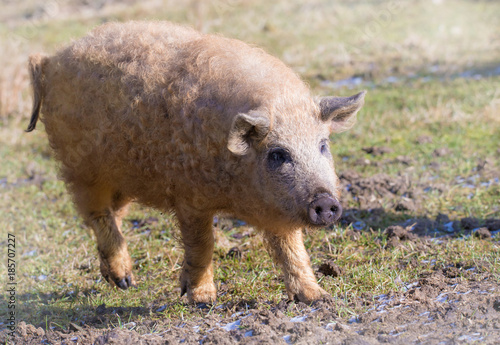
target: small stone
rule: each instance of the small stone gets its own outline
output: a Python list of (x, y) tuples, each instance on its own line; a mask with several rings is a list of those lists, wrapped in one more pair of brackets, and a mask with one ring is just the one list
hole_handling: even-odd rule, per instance
[(491, 237), (492, 237), (490, 232), (487, 228), (483, 227), (481, 228), (480, 228), (475, 231), (474, 232), (474, 237), (476, 237), (480, 239), (491, 239)]

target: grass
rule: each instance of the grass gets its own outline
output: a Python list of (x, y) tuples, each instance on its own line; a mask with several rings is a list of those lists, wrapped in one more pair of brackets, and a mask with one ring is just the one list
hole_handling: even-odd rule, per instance
[[(89, 229), (82, 225), (62, 182), (57, 179), (57, 164), (51, 157), (42, 124), (33, 134), (24, 133), (31, 104), (25, 62), (28, 53), (41, 50), (51, 52), (72, 38), (81, 36), (91, 27), (107, 20), (150, 19), (167, 19), (191, 24), (207, 32), (219, 32), (260, 45), (281, 58), (306, 79), (316, 94), (351, 94), (366, 87), (369, 91), (365, 105), (353, 130), (332, 138), (332, 149), (338, 172), (353, 170), (365, 177), (383, 173), (393, 177), (406, 176), (420, 191), (429, 185), (443, 185), (442, 191), (425, 192), (415, 211), (402, 211), (386, 208), (381, 218), (355, 240), (349, 236), (348, 227), (340, 226), (306, 234), (306, 243), (315, 269), (326, 260), (333, 260), (346, 271), (341, 277), (320, 277), (322, 286), (339, 301), (338, 315), (349, 318), (363, 311), (363, 307), (352, 303), (357, 297), (399, 291), (423, 273), (438, 267), (460, 263), (481, 268), (497, 282), (500, 278), (500, 248), (497, 237), (492, 241), (461, 237), (420, 248), (411, 243), (391, 249), (387, 245), (386, 226), (415, 217), (434, 217), (443, 212), (453, 221), (465, 217), (500, 218), (500, 184), (493, 182), (500, 169), (499, 75), (477, 79), (458, 77), (464, 71), (479, 71), (486, 75), (500, 60), (498, 15), (500, 4), (490, 1), (449, 1), (441, 5), (428, 2), (402, 3), (385, 22), (381, 19), (389, 8), (390, 2), (355, 2), (346, 0), (334, 5), (325, 0), (306, 5), (296, 1), (221, 1), (211, 4), (194, 2), (188, 6), (171, 1), (158, 8), (153, 4), (122, 6), (112, 4), (98, 11), (80, 8), (70, 16), (62, 4), (57, 12), (31, 20), (24, 19), (23, 14), (33, 12), (36, 6), (26, 0), (20, 14), (10, 7), (6, 9), (10, 19), (0, 26), (1, 46), (8, 50), (14, 46), (13, 55), (0, 57), (5, 67), (0, 77), (0, 220), (2, 255), (6, 257), (6, 233), (15, 233), (18, 287), (18, 319), (36, 325), (66, 329), (82, 321), (103, 327), (127, 327), (132, 322), (167, 320), (172, 323), (210, 313), (230, 314), (242, 306), (271, 307), (286, 298), (280, 270), (275, 268), (255, 230), (231, 220), (220, 220), (216, 227), (218, 241), (214, 256), (219, 294), (217, 305), (208, 311), (189, 306), (181, 299), (178, 278), (182, 255), (173, 217), (135, 204), (125, 221), (125, 230), (139, 285), (137, 290), (123, 291), (112, 289), (101, 280), (93, 237)], [(323, 80), (336, 80), (360, 75), (365, 83), (351, 90), (344, 88), (332, 90)], [(369, 146), (388, 146), (394, 151), (382, 156), (370, 156), (361, 149)], [(487, 159), (491, 174), (480, 174), (474, 181), (472, 188), (459, 181), (479, 175), (477, 165)], [(116, 310), (99, 322), (98, 307), (104, 304)], [(234, 245), (242, 249), (241, 259), (225, 255)], [(413, 164), (394, 163), (398, 156), (410, 156)], [(444, 156), (434, 156), (435, 149), (446, 148), (450, 151)], [(432, 142), (417, 144), (418, 137), (429, 136)], [(395, 83), (384, 82), (390, 75), (398, 78)], [(359, 159), (371, 160), (369, 165), (356, 164)], [(5, 319), (5, 309), (0, 309), (0, 318)], [(4, 287), (6, 277), (3, 273), (0, 282)], [(152, 324), (148, 332), (159, 331)]]

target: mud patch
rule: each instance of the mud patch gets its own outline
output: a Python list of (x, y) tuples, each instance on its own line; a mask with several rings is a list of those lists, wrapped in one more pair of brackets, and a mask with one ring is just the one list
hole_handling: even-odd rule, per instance
[(445, 147), (440, 147), (442, 148), (438, 148), (433, 151), (433, 156), (436, 157), (444, 157), (450, 155), (452, 152), (449, 148)]
[[(360, 296), (350, 296), (342, 300), (328, 297), (309, 305), (283, 299), (278, 303), (262, 300), (240, 301), (233, 303), (193, 306), (178, 302), (179, 307), (185, 308), (188, 318), (167, 319), (162, 313), (168, 306), (145, 306), (131, 309), (101, 305), (95, 308), (95, 317), (72, 322), (64, 330), (53, 326), (48, 329), (20, 322), (12, 339), (4, 328), (0, 333), (0, 344), (8, 340), (17, 344), (237, 344), (377, 344), (381, 343), (412, 344), (466, 344), (476, 342), (483, 344), (497, 344), (500, 337), (500, 292), (498, 278), (490, 273), (492, 263), (475, 260), (464, 262), (427, 262), (412, 256), (400, 258), (395, 269), (410, 267), (418, 270), (418, 277), (414, 281), (401, 282), (398, 290), (375, 296), (365, 292)], [(385, 250), (407, 245), (417, 252), (440, 251), (442, 247), (436, 247), (436, 239), (421, 235), (418, 229), (456, 224), (463, 233), (462, 224), (497, 226), (498, 220), (463, 219), (452, 223), (448, 215), (440, 214), (434, 220), (423, 218), (406, 226), (400, 225), (389, 226), (383, 231), (388, 240)], [(334, 279), (349, 279), (349, 275), (331, 259), (323, 261), (317, 270), (319, 278)], [(124, 321), (131, 312), (144, 316), (140, 319), (110, 328), (111, 317), (118, 313)], [(360, 231), (350, 230), (344, 234), (353, 241), (359, 241)], [(488, 228), (468, 230), (468, 234), (487, 234)], [(341, 311), (354, 307), (361, 312), (355, 315), (347, 315)], [(383, 209), (374, 209), (371, 215), (383, 214)], [(218, 293), (228, 292), (222, 284)], [(441, 241), (451, 240), (453, 235), (449, 235)]]
[[(446, 215), (439, 213), (435, 219), (430, 219), (426, 217), (411, 217), (419, 213), (421, 205), (425, 203), (426, 193), (433, 191), (442, 192), (448, 190), (446, 186), (438, 184), (413, 184), (408, 176), (391, 176), (384, 174), (379, 174), (364, 178), (358, 173), (347, 169), (339, 177), (344, 191), (342, 198), (344, 210), (341, 220), (342, 225), (350, 225), (355, 230), (365, 230), (369, 228), (383, 228), (383, 221), (396, 215), (404, 215), (406, 220), (394, 223), (405, 228), (411, 227), (412, 233), (421, 236), (430, 236), (434, 237), (454, 234), (469, 235), (484, 227), (493, 235), (500, 230), (500, 219), (493, 218), (485, 219), (470, 217), (459, 219), (451, 219)], [(496, 181), (495, 179), (484, 180), (486, 176), (490, 176), (492, 172), (499, 173), (492, 168), (481, 168), (486, 175), (479, 173), (467, 178), (461, 178), (455, 181), (462, 187), (467, 188), (482, 186), (488, 186)], [(481, 166), (492, 167), (492, 163), (484, 163), (483, 165), (479, 164), (478, 170)], [(487, 236), (482, 229), (478, 236)]]
[(332, 261), (329, 261), (322, 263), (318, 269), (318, 273), (320, 273), (324, 275), (325, 276), (329, 276), (336, 277), (340, 276), (344, 274), (344, 270), (339, 266)]
[(389, 248), (393, 248), (398, 247), (401, 243), (401, 241), (413, 241), (417, 240), (417, 236), (411, 232), (411, 227), (405, 228), (395, 225), (397, 226), (392, 226), (388, 227), (385, 231), (388, 239), (388, 244), (387, 244)]
[(368, 147), (362, 148), (363, 151), (373, 156), (380, 156), (388, 153), (392, 153), (394, 150), (391, 148), (383, 146), (378, 147), (376, 146), (370, 146), (372, 147)]
[(385, 174), (379, 174), (366, 178), (362, 178), (356, 173), (351, 171), (347, 171), (340, 175), (341, 182), (344, 188), (348, 193), (343, 196), (343, 204), (346, 206), (353, 202), (357, 203), (358, 207), (362, 209), (370, 209), (390, 206), (392, 209), (398, 205), (402, 208), (411, 208), (410, 204), (412, 203), (413, 191), (409, 178), (403, 176), (395, 178)]
[[(88, 326), (62, 331), (46, 330), (19, 322), (13, 341), (20, 344), (170, 344), (315, 344), (323, 343), (336, 344), (376, 344), (380, 343), (415, 344), (464, 344), (474, 342), (485, 344), (496, 344), (500, 336), (500, 294), (497, 283), (490, 276), (472, 273), (477, 276), (475, 281), (462, 281), (459, 272), (468, 270), (464, 267), (451, 266), (423, 274), (418, 280), (407, 285), (406, 291), (374, 296), (365, 296), (355, 299), (354, 303), (361, 303), (366, 306), (365, 311), (355, 317), (343, 318), (338, 315), (339, 308), (344, 306), (344, 302), (332, 299), (324, 299), (309, 306), (284, 300), (277, 304), (259, 303), (250, 308), (244, 302), (241, 307), (231, 308), (236, 312), (226, 317), (208, 313), (203, 317), (197, 317), (187, 321), (171, 320), (146, 321), (142, 324), (130, 323), (114, 329), (98, 329)], [(0, 341), (5, 342), (8, 338), (5, 330), (0, 335)], [(292, 311), (296, 316), (287, 316)], [(393, 234), (401, 232), (398, 228)]]
[(432, 137), (424, 135), (422, 135), (418, 137), (417, 138), (415, 141), (416, 143), (421, 145), (424, 144), (432, 143), (433, 141)]

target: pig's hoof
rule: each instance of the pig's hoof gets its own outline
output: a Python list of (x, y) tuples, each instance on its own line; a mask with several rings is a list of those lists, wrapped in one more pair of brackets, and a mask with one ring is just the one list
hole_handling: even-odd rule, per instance
[[(206, 284), (193, 289), (190, 300), (192, 300), (192, 302), (199, 303), (212, 303), (216, 301), (216, 289), (215, 285), (212, 283), (210, 284)], [(189, 296), (189, 291), (188, 293), (188, 298)]]
[(132, 287), (136, 287), (136, 283), (134, 277), (132, 273), (132, 266), (130, 257), (128, 255), (123, 258), (113, 258), (116, 260), (108, 259), (104, 259), (101, 255), (100, 266), (101, 274), (106, 280), (110, 284), (124, 290)]
[(125, 290), (131, 287), (137, 287), (134, 279), (132, 273), (124, 278), (120, 279), (115, 279), (114, 281), (115, 285), (121, 289)]
[(106, 280), (111, 286), (115, 286), (123, 290), (125, 290), (131, 287), (137, 288), (137, 287), (133, 274), (131, 273), (122, 278), (113, 278), (109, 276), (111, 275), (105, 275), (103, 272), (103, 276)]
[(293, 295), (293, 299), (296, 301), (302, 302), (306, 304), (310, 304), (321, 299), (325, 298), (330, 296), (327, 292), (318, 286), (317, 288), (313, 289), (304, 290)]
[(208, 304), (214, 303), (216, 300), (216, 288), (214, 283), (206, 283), (208, 284), (201, 285), (195, 288), (187, 288), (187, 296), (190, 303), (199, 304), (201, 303)]
[(199, 278), (195, 284), (192, 280), (192, 276), (187, 269), (184, 269), (181, 274), (180, 280), (181, 288), (181, 296), (187, 293), (187, 297), (190, 303), (198, 304), (199, 303), (212, 304), (216, 299), (216, 293), (217, 293), (215, 285), (213, 281), (213, 276), (210, 270), (206, 271), (201, 280)]

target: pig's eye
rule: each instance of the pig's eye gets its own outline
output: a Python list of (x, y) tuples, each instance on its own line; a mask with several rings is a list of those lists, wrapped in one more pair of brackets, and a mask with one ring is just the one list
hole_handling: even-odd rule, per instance
[(330, 154), (328, 142), (324, 141), (323, 140), (320, 144), (320, 150), (321, 154), (329, 156)]
[(271, 169), (275, 169), (279, 167), (285, 163), (291, 160), (291, 158), (288, 152), (280, 148), (276, 148), (269, 152), (268, 157), (268, 162), (269, 166)]

